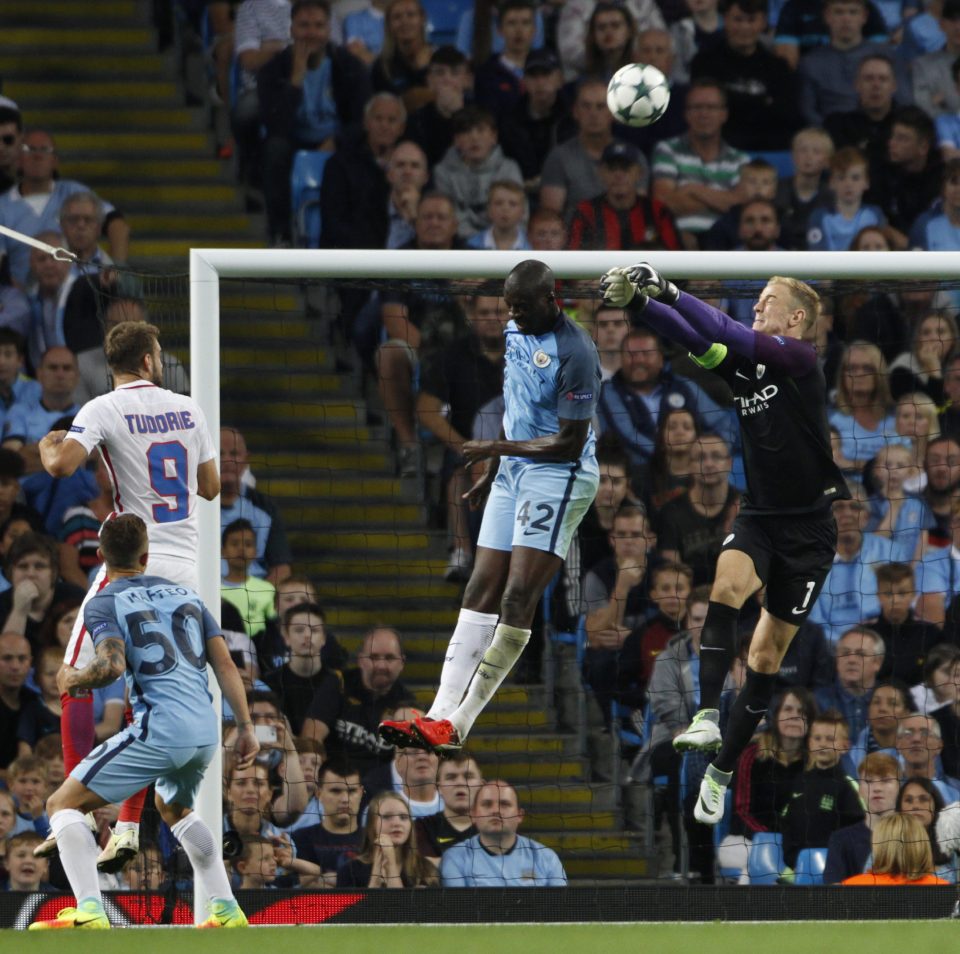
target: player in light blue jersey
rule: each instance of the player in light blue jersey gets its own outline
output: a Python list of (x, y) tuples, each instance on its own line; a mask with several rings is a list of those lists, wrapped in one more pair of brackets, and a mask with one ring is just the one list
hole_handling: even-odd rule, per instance
[(100, 532), (100, 550), (107, 569), (108, 584), (85, 605), (84, 618), (97, 650), (93, 661), (81, 670), (65, 664), (58, 676), (59, 691), (70, 694), (106, 686), (124, 673), (134, 713), (133, 723), (95, 749), (77, 765), (47, 803), (50, 822), (77, 905), (60, 911), (56, 919), (32, 923), (31, 929), (110, 928), (102, 903), (96, 865), (98, 849), (83, 814), (106, 804), (117, 803), (155, 781), (156, 807), (187, 854), (194, 870), (195, 889), (207, 897), (211, 916), (200, 927), (241, 927), (248, 923), (233, 895), (216, 840), (192, 808), (203, 775), (219, 744), (218, 719), (211, 704), (206, 672), (208, 660), (239, 725), (235, 754), (237, 767), (250, 767), (258, 750), (242, 682), (216, 622), (192, 590), (159, 577), (143, 575), (148, 555), (147, 527), (141, 518), (128, 512), (106, 522)]
[(503, 297), (508, 309), (503, 423), (499, 440), (466, 442), (462, 451), (466, 463), (488, 462), (483, 475), (465, 495), (474, 509), (488, 496), (480, 532), (474, 570), (468, 583), (458, 621), (448, 647), (437, 696), (426, 717), (381, 723), (381, 736), (391, 744), (449, 750), (460, 748), (482, 709), (496, 691), (528, 643), (535, 611), (546, 587), (563, 563), (572, 536), (597, 493), (599, 473), (594, 454), (595, 437), (590, 423), (597, 405), (601, 382), (600, 360), (592, 339), (558, 309), (553, 272), (542, 262), (528, 259), (515, 267), (505, 280)]

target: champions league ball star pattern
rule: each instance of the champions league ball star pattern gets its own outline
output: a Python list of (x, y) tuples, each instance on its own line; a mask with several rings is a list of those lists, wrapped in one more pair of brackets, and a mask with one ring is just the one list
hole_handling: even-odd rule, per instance
[(636, 63), (622, 67), (616, 72), (608, 84), (607, 95), (608, 108), (618, 121), (631, 127), (645, 127), (657, 121), (665, 112), (670, 100), (670, 91), (668, 81), (662, 72), (654, 66)]

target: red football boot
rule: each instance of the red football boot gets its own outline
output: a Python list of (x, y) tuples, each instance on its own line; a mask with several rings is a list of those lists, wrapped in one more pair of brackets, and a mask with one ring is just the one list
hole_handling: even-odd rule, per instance
[(456, 751), (463, 747), (457, 730), (448, 719), (433, 720), (422, 717), (415, 717), (413, 724), (414, 728), (425, 744), (436, 753)]
[(414, 726), (413, 722), (409, 720), (395, 721), (385, 720), (378, 726), (378, 734), (382, 741), (399, 749), (412, 748), (424, 748), (424, 743)]

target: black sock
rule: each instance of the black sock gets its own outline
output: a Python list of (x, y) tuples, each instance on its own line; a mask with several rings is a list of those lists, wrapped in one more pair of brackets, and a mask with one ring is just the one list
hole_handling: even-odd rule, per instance
[(718, 709), (722, 690), (733, 659), (739, 609), (711, 601), (708, 605), (708, 611), (701, 635), (700, 662), (700, 709)]
[(740, 755), (749, 743), (757, 727), (765, 716), (775, 688), (777, 674), (769, 674), (759, 673), (748, 667), (745, 683), (733, 706), (728, 724), (723, 734), (723, 742), (719, 753), (713, 764), (721, 772), (732, 772)]

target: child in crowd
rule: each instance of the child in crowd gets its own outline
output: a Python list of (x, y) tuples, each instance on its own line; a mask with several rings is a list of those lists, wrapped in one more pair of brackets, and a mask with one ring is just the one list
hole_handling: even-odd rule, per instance
[(847, 770), (851, 775), (866, 755), (878, 751), (897, 756), (896, 742), (899, 720), (912, 711), (913, 702), (909, 689), (901, 680), (886, 677), (877, 682), (870, 696), (867, 713), (867, 724), (854, 742), (845, 760)]
[(38, 741), (33, 754), (43, 762), (46, 768), (47, 776), (47, 789), (45, 795), (45, 799), (57, 789), (63, 783), (65, 776), (65, 769), (62, 748), (62, 737), (58, 732), (46, 735)]
[(30, 892), (47, 891), (56, 892), (57, 888), (45, 882), (48, 876), (48, 864), (46, 860), (34, 857), (33, 850), (45, 840), (37, 832), (25, 831), (10, 837), (7, 843), (6, 855), (7, 879), (0, 886), (0, 891), (19, 891)]
[(244, 624), (247, 634), (253, 637), (264, 631), (268, 617), (272, 614), (275, 595), (274, 586), (265, 580), (250, 575), (249, 568), (256, 558), (256, 535), (251, 523), (242, 517), (230, 522), (222, 533), (222, 555), (228, 569), (222, 580), (221, 591), (222, 598), (236, 607)]
[(791, 146), (793, 176), (780, 178), (775, 198), (776, 205), (782, 210), (781, 233), (781, 244), (787, 249), (802, 249), (806, 247), (806, 234), (810, 213), (822, 200), (824, 192), (824, 178), (834, 151), (833, 141), (824, 130), (814, 127), (799, 130), (794, 136)]
[(830, 173), (828, 183), (833, 199), (831, 204), (813, 209), (809, 218), (807, 233), (807, 249), (819, 251), (830, 250), (839, 251), (848, 250), (854, 237), (862, 229), (871, 225), (886, 225), (886, 218), (878, 206), (863, 204), (863, 197), (870, 185), (867, 159), (861, 151), (854, 147), (845, 147), (837, 152), (829, 161)]
[(523, 223), (527, 215), (527, 204), (524, 190), (522, 186), (510, 180), (492, 182), (487, 203), (487, 212), (491, 225), (486, 229), (471, 236), (467, 243), (470, 248), (496, 250), (529, 250), (530, 245)]
[(912, 449), (900, 444), (887, 444), (874, 456), (869, 476), (874, 489), (869, 499), (870, 515), (866, 530), (891, 539), (891, 556), (894, 561), (909, 563), (914, 559), (924, 525), (925, 505), (919, 498), (908, 494), (904, 488), (908, 481), (915, 480), (920, 470), (915, 462)]
[(319, 824), (323, 815), (323, 808), (319, 801), (318, 792), (320, 769), (326, 759), (326, 751), (323, 744), (312, 738), (297, 738), (295, 744), (304, 779), (309, 800), (306, 807), (294, 823), (285, 827), (284, 831), (291, 832)]
[(162, 854), (157, 846), (152, 844), (141, 842), (138, 853), (127, 865), (121, 873), (122, 889), (139, 892), (160, 890), (165, 879), (165, 875)]
[(463, 240), (488, 227), (487, 199), (492, 182), (503, 180), (513, 181), (522, 186), (523, 178), (519, 167), (515, 161), (506, 157), (498, 143), (497, 126), (491, 113), (480, 107), (468, 105), (455, 114), (452, 119), (454, 144), (434, 170), (434, 183), (438, 191), (449, 197), (454, 203), (459, 224), (458, 233)]
[(39, 740), (48, 735), (59, 733), (62, 707), (60, 694), (57, 684), (57, 674), (63, 662), (63, 649), (59, 646), (47, 646), (41, 650), (35, 660), (34, 679), (40, 691), (40, 699), (41, 705), (25, 708), (17, 724), (18, 755), (29, 755), (34, 751)]
[(782, 814), (780, 829), (783, 834), (784, 859), (788, 869), (795, 869), (798, 852), (805, 848), (826, 848), (831, 832), (864, 818), (856, 781), (848, 776), (841, 765), (841, 758), (850, 749), (849, 730), (843, 717), (837, 710), (829, 709), (815, 717), (810, 729), (805, 771), (800, 777)]
[(8, 787), (16, 802), (19, 819), (28, 823), (38, 832), (48, 833), (50, 827), (45, 808), (45, 801), (48, 788), (48, 776), (46, 764), (38, 757), (29, 754), (20, 756), (11, 763), (7, 770), (7, 779)]
[(277, 860), (274, 845), (269, 839), (260, 835), (243, 835), (242, 840), (243, 848), (240, 856), (235, 862), (234, 867), (240, 878), (239, 889), (259, 890), (276, 887), (275, 881), (277, 876)]
[(4, 789), (0, 789), (0, 882), (7, 877), (6, 860), (6, 855), (8, 847), (8, 838), (16, 829), (18, 820), (15, 802), (12, 795)]

